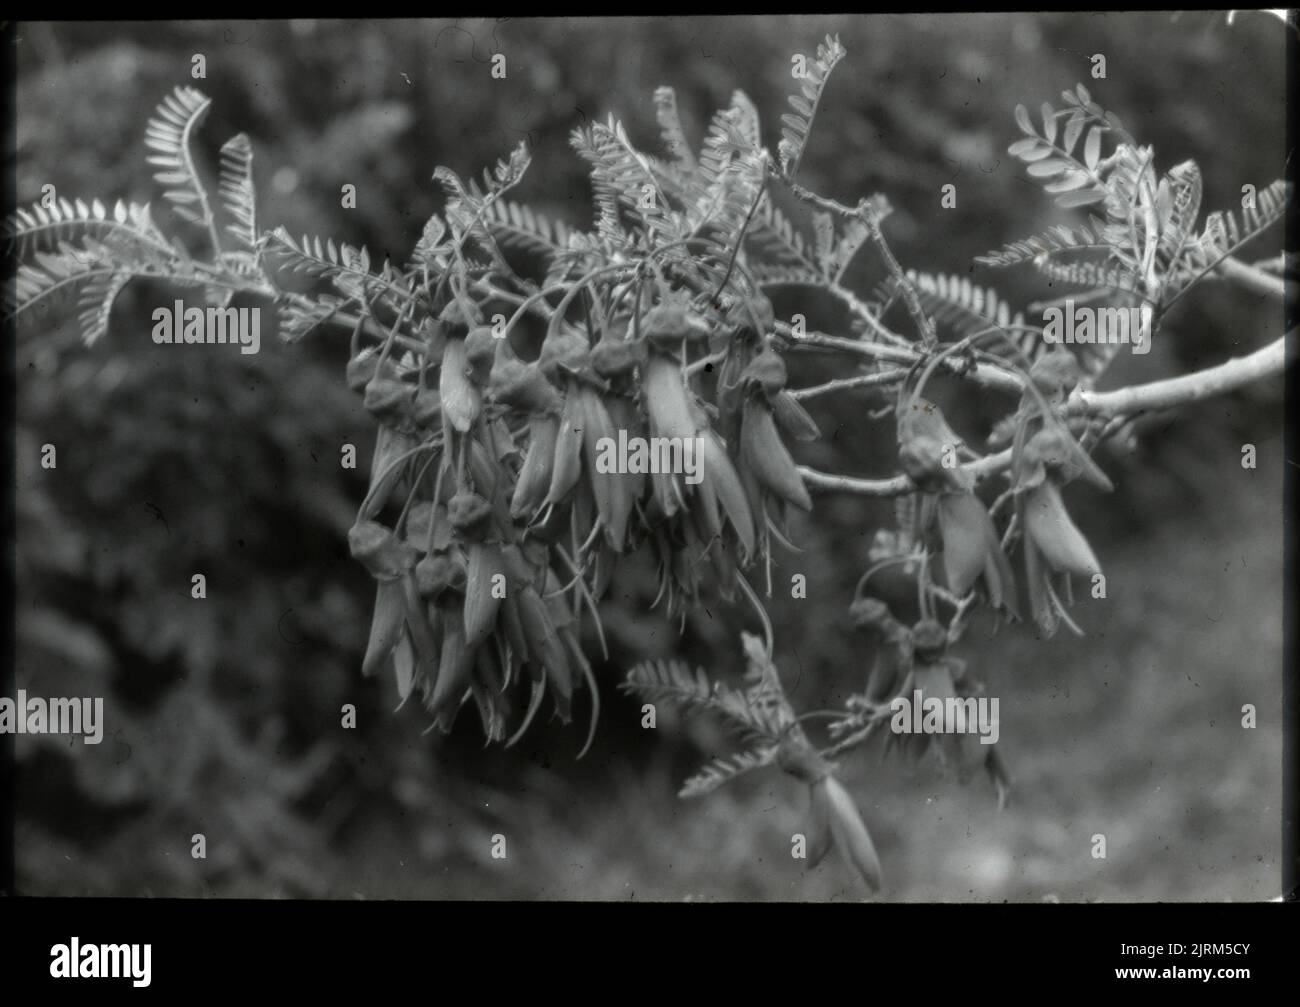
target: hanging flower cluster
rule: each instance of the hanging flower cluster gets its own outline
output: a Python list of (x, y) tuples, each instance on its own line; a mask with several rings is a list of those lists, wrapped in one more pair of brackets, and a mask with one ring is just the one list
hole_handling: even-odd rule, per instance
[[(754, 325), (771, 326), (771, 308), (763, 299), (742, 324), (706, 323), (685, 296), (666, 291), (641, 314), (605, 311), (605, 321), (581, 327), (554, 321), (535, 361), (522, 360), (498, 330), (484, 324), (482, 307), (463, 294), (450, 299), (425, 336), (424, 356), (393, 359), (391, 346), (359, 352), (348, 364), (348, 379), (380, 426), (368, 493), (349, 537), (352, 552), (377, 581), (376, 607), (363, 668), (368, 675), (391, 668), (403, 699), (417, 690), (435, 723), (446, 731), (465, 702), (474, 702), (488, 740), (515, 742), (548, 698), (560, 718), (569, 720), (575, 688), (592, 685), (594, 726), (598, 700), (579, 636), (586, 616), (603, 643), (597, 608), (622, 557), (644, 548), (657, 560), (660, 584), (656, 603), (678, 618), (709, 589), (731, 599), (739, 589), (757, 604), (744, 572), (769, 555), (772, 534), (783, 540), (787, 508), (809, 510), (812, 504), (780, 432), (804, 439), (816, 436), (815, 424), (785, 389), (786, 367)], [(708, 402), (687, 372), (692, 348), (710, 345), (722, 356), (715, 402)]]

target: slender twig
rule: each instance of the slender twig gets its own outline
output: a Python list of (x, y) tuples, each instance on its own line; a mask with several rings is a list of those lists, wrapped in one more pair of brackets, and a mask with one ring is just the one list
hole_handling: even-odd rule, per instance
[(798, 400), (808, 399), (817, 396), (855, 388), (879, 386), (901, 380), (909, 371), (905, 368), (891, 368), (891, 369), (848, 378), (834, 379), (823, 384), (790, 391), (791, 397)]
[[(1294, 343), (1297, 330), (1293, 329), (1268, 345), (1244, 357), (1233, 358), (1221, 364), (1189, 374), (1111, 391), (1078, 393), (1066, 405), (1066, 415), (1126, 415), (1184, 405), (1228, 392), (1268, 377), (1282, 373), (1287, 365), (1287, 343)], [(799, 471), (809, 489), (824, 492), (844, 492), (871, 497), (893, 497), (915, 491), (918, 487), (905, 475), (873, 480), (831, 474), (801, 466)], [(965, 467), (978, 481), (1005, 470), (1011, 465), (1012, 450), (1008, 448), (997, 454), (987, 456)]]

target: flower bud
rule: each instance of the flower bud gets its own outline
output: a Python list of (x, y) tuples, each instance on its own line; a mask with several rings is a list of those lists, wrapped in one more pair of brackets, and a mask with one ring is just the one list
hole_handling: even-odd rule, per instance
[(492, 505), (483, 497), (475, 493), (463, 492), (453, 496), (448, 505), (448, 515), (451, 526), (464, 536), (470, 538), (477, 538), (492, 517)]
[(415, 564), (415, 550), (407, 543), (397, 537), (391, 530), (372, 520), (360, 520), (349, 530), (348, 538), (351, 555), (365, 566), (374, 578), (380, 581), (392, 581), (400, 577)]
[(769, 399), (785, 388), (787, 381), (787, 371), (783, 359), (771, 349), (764, 351), (754, 358), (744, 370), (740, 379), (748, 386), (759, 386)]

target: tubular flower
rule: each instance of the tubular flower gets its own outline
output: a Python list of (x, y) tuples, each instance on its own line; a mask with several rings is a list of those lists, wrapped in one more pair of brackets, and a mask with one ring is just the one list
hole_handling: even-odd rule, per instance
[[(766, 550), (767, 512), (755, 509), (765, 493), (807, 507), (807, 495), (777, 434), (777, 425), (796, 437), (816, 433), (813, 423), (784, 389), (785, 368), (776, 354), (762, 352), (757, 330), (734, 379), (739, 395), (720, 411), (702, 401), (688, 381), (682, 359), (709, 331), (684, 297), (668, 291), (638, 322), (627, 312), (625, 294), (587, 290), (587, 330), (554, 311), (536, 361), (522, 360), (504, 334), (482, 323), (485, 306), (458, 290), (435, 321), (421, 327), (426, 365), (438, 366), (433, 382), (411, 352), (390, 360), (391, 346), (353, 351), (347, 381), (381, 423), (368, 492), (350, 539), (355, 554), (377, 580), (375, 611), (363, 671), (392, 670), (402, 702), (417, 692), (437, 727), (447, 731), (465, 704), (475, 707), (488, 740), (517, 741), (548, 697), (561, 719), (571, 718), (575, 694), (593, 675), (576, 639), (588, 613), (604, 646), (598, 606), (621, 555), (646, 544), (659, 566), (659, 594), (671, 614), (685, 616), (709, 581), (728, 599), (745, 584), (740, 571)], [(756, 326), (771, 328), (771, 313), (758, 304)], [(593, 689), (592, 726), (598, 712)]]
[(808, 785), (810, 794), (808, 823), (806, 832), (809, 867), (816, 866), (833, 845), (845, 862), (851, 864), (873, 892), (878, 891), (884, 882), (878, 855), (869, 832), (852, 797), (833, 774), (834, 767), (814, 750), (801, 730), (795, 726), (786, 733), (777, 749), (777, 762), (783, 770)]
[(1017, 617), (1014, 577), (990, 515), (974, 492), (974, 478), (958, 460), (958, 452), (964, 445), (948, 425), (938, 407), (921, 398), (913, 398), (898, 420), (899, 458), (901, 466), (923, 494), (920, 523), (922, 535), (937, 521), (942, 547), (943, 568), (949, 590), (962, 597), (981, 579), (991, 605)]
[[(650, 540), (661, 564), (660, 597), (667, 595), (669, 612), (677, 611), (697, 596), (700, 585), (699, 561), (709, 558), (724, 598), (732, 595), (738, 567), (750, 562), (756, 544), (754, 515), (742, 481), (724, 443), (712, 429), (709, 417), (685, 382), (680, 361), (671, 349), (696, 336), (685, 314), (676, 308), (660, 306), (648, 312), (643, 327), (649, 351), (642, 369), (641, 398), (652, 443), (688, 445), (695, 456), (696, 474), (688, 483), (676, 472), (651, 470), (651, 519), (658, 524)], [(726, 525), (730, 527), (735, 538), (726, 534)]]
[(803, 481), (777, 430), (775, 400), (786, 402), (785, 410), (788, 416), (802, 416), (815, 433), (815, 425), (794, 399), (784, 392), (787, 377), (784, 362), (772, 351), (766, 350), (752, 359), (741, 374), (740, 381), (744, 389), (740, 435), (740, 461), (762, 491), (804, 511), (811, 511), (812, 504)]
[[(552, 555), (544, 543), (525, 541), (511, 511), (533, 511), (553, 485), (559, 423), (567, 398), (544, 377), (538, 364), (524, 364), (488, 327), (473, 325), (472, 312), (451, 302), (438, 326), (442, 363), (437, 390), (404, 382), (400, 368), (365, 352), (349, 363), (349, 384), (367, 397), (381, 419), (409, 414), (414, 424), (388, 422), (380, 427), (369, 491), (348, 540), (353, 553), (377, 581), (376, 605), (362, 670), (368, 675), (391, 668), (403, 703), (417, 689), (436, 726), (449, 731), (461, 707), (472, 701), (488, 741), (506, 741), (508, 722), (518, 719), (508, 745), (523, 735), (549, 693), (559, 717), (570, 719), (576, 687), (594, 679), (577, 641), (575, 618), (561, 597), (568, 582), (551, 569)], [(522, 466), (507, 464), (519, 454), (513, 431), (494, 413), (501, 409), (526, 419), (531, 436)], [(581, 427), (600, 425), (586, 391), (599, 398), (588, 385), (570, 397), (581, 410)], [(512, 698), (518, 682), (528, 682), (523, 714)], [(395, 522), (382, 518), (386, 507), (406, 499)], [(597, 724), (598, 704), (593, 693), (591, 733)]]
[(1017, 460), (1016, 485), (1031, 609), (1036, 622), (1045, 633), (1054, 635), (1064, 614), (1064, 606), (1053, 584), (1053, 577), (1058, 575), (1067, 602), (1072, 598), (1069, 576), (1073, 574), (1092, 578), (1101, 575), (1100, 564), (1085, 537), (1072, 520), (1061, 497), (1061, 485), (1079, 476), (1108, 492), (1114, 486), (1065, 429), (1054, 423), (1038, 431), (1027, 441)]
[(948, 635), (940, 623), (925, 618), (909, 630), (908, 661), (911, 669), (899, 693), (907, 703), (894, 711), (889, 743), (910, 758), (919, 759), (932, 750), (945, 771), (953, 772), (961, 783), (966, 784), (982, 766), (994, 784), (1000, 809), (1006, 804), (1011, 779), (997, 748), (997, 707), (983, 698), (984, 688), (962, 660), (947, 655)]

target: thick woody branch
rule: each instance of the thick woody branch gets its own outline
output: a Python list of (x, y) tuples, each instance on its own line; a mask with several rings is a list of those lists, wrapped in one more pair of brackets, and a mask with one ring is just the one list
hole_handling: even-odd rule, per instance
[(1111, 391), (1081, 393), (1069, 406), (1070, 412), (1076, 414), (1128, 415), (1180, 406), (1229, 392), (1259, 380), (1282, 372), (1287, 364), (1287, 343), (1294, 343), (1297, 330), (1293, 329), (1277, 340), (1244, 357), (1234, 358), (1216, 366), (1188, 374)]

